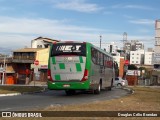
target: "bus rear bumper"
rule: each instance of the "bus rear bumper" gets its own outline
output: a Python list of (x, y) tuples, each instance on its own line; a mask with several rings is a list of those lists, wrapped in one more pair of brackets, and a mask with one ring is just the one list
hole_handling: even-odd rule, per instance
[(54, 82), (48, 81), (47, 85), (48, 83), (48, 89), (53, 90), (70, 90), (68, 89), (75, 90), (88, 90), (90, 88), (89, 83), (89, 81), (81, 82)]

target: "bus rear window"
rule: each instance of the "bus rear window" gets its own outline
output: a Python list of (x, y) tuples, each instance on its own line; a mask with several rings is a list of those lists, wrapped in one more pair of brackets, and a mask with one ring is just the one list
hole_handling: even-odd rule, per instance
[(86, 56), (86, 44), (82, 43), (56, 43), (58, 44), (53, 44), (52, 51), (51, 52), (51, 56), (68, 55), (75, 55), (82, 56)]

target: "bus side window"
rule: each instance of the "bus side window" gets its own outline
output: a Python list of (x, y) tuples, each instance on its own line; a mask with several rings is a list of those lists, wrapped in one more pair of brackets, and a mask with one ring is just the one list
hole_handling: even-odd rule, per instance
[(105, 55), (104, 58), (104, 63), (105, 67), (108, 67), (107, 63), (108, 59), (107, 55)]
[(109, 68), (113, 68), (113, 60), (110, 56), (109, 64)]
[(106, 67), (111, 68), (113, 67), (113, 62), (111, 57), (107, 56), (106, 57), (105, 63)]
[(97, 59), (96, 61), (97, 58), (96, 57), (97, 55), (95, 54), (97, 54), (95, 49), (93, 48), (91, 48), (91, 58), (94, 64), (96, 64)]
[(111, 61), (109, 62), (111, 62), (111, 66), (109, 67), (113, 68), (114, 66), (113, 59), (111, 57)]
[(99, 64), (103, 66), (104, 65), (103, 62), (104, 60), (103, 53), (99, 53)]
[(97, 63), (99, 66), (100, 62), (100, 54), (97, 50)]

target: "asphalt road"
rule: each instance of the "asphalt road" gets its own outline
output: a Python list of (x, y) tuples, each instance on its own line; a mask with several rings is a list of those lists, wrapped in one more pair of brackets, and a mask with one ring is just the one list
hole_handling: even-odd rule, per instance
[(0, 97), (0, 111), (20, 111), (36, 109), (44, 108), (48, 106), (72, 104), (88, 103), (90, 102), (104, 100), (108, 100), (122, 97), (123, 96), (127, 95), (130, 93), (126, 90), (122, 89), (113, 88), (112, 91), (103, 90), (99, 95), (97, 95), (87, 92), (79, 92), (76, 94), (71, 96), (67, 96), (64, 91), (54, 91), (56, 90), (51, 91), (47, 91), (42, 93), (28, 94), (14, 96), (10, 96)]

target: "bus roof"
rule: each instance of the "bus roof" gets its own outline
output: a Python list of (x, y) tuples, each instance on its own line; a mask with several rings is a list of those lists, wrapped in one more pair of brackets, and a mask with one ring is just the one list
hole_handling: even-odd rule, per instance
[(101, 52), (111, 57), (113, 57), (111, 54), (100, 48), (92, 44), (93, 43), (86, 42), (82, 41), (84, 42), (80, 41), (59, 41), (61, 42), (56, 42), (56, 44), (63, 43), (84, 43), (89, 44), (93, 47), (100, 51)]
[(87, 42), (75, 41), (59, 41), (61, 42), (56, 42), (57, 44), (62, 43), (85, 43)]

